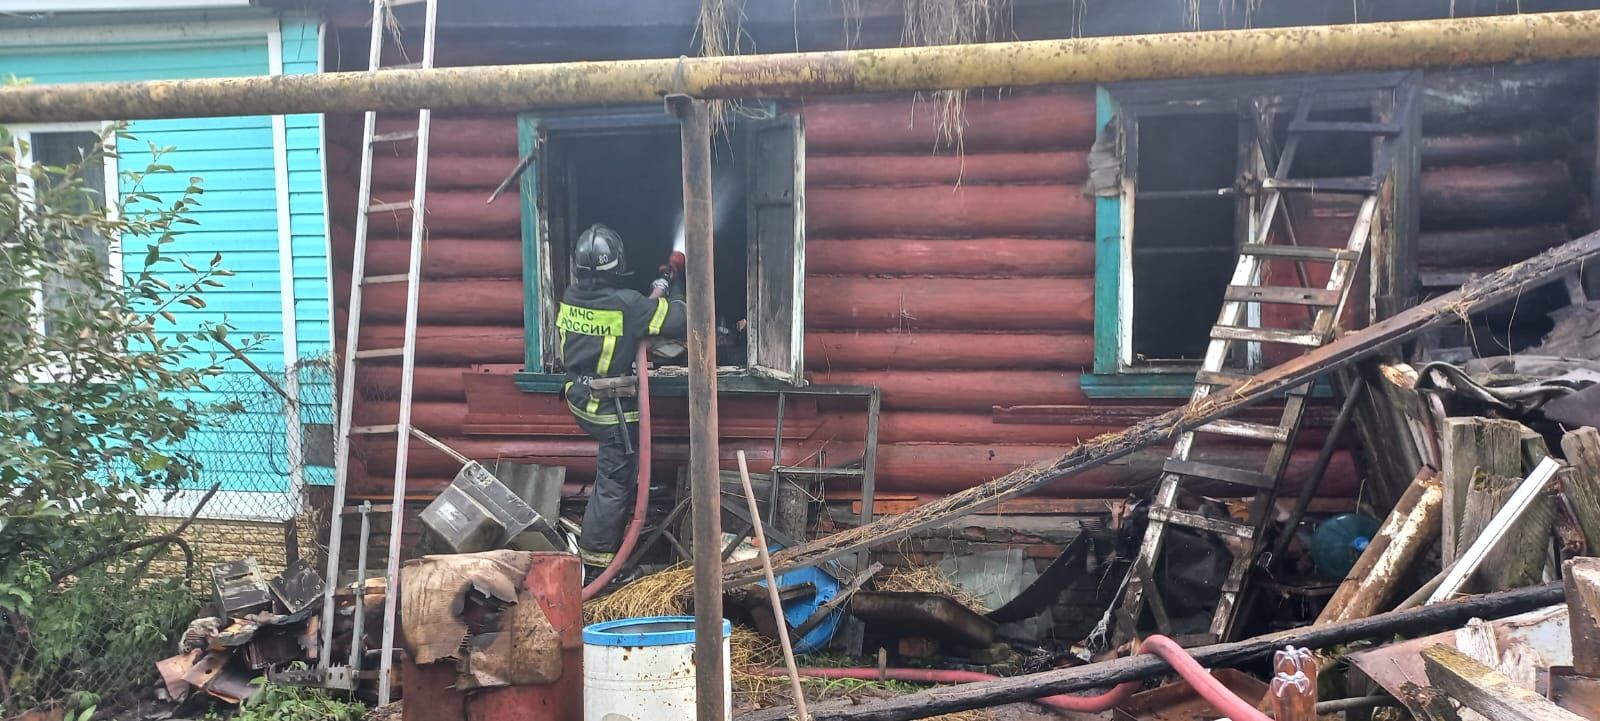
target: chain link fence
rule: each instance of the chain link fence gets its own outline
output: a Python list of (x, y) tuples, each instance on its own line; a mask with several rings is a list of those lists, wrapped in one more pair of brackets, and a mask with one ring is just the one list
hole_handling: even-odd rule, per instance
[(332, 358), (311, 358), (287, 370), (238, 367), (216, 380), (204, 401), (227, 407), (181, 445), (203, 464), (197, 478), (175, 492), (153, 492), (129, 536), (136, 539), (175, 534), (182, 542), (155, 544), (126, 553), (100, 554), (84, 549), (72, 550), (90, 561), (35, 599), (27, 618), (0, 618), (0, 719), (33, 709), (68, 709), (120, 709), (115, 718), (144, 718), (138, 713), (156, 703), (160, 676), (155, 663), (176, 654), (178, 639), (192, 619), (212, 613), (211, 565), (248, 556), (256, 559), (265, 578), (273, 578), (297, 555), (320, 568), (326, 531), (324, 492), (332, 485), (334, 393)]

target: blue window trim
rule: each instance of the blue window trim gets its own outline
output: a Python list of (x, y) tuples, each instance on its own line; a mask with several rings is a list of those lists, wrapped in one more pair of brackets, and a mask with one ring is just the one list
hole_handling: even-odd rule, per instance
[[(1081, 375), (1080, 387), (1088, 398), (1188, 398), (1193, 388), (1192, 373), (1126, 373), (1120, 371), (1118, 330), (1122, 298), (1122, 227), (1123, 205), (1120, 193), (1114, 196), (1095, 196), (1095, 291), (1093, 372)], [(1117, 117), (1117, 105), (1106, 86), (1096, 88), (1096, 129), (1102, 132)]]

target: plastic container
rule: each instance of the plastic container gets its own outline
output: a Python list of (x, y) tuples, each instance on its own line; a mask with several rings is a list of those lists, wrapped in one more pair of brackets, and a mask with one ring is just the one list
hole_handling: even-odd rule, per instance
[[(694, 652), (695, 619), (687, 615), (625, 619), (588, 625), (583, 630), (584, 721), (691, 721), (696, 718), (696, 700)], [(731, 687), (729, 671), (729, 641), (731, 625), (725, 618), (722, 622), (723, 700), (726, 716), (731, 718)]]

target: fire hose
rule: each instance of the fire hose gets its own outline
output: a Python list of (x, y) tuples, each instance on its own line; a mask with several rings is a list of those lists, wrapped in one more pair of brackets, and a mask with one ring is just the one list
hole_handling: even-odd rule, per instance
[[(641, 340), (636, 353), (635, 370), (638, 380), (639, 442), (636, 450), (638, 470), (632, 518), (625, 532), (621, 545), (603, 572), (582, 589), (581, 599), (586, 601), (599, 594), (626, 566), (642, 533), (650, 500), (651, 468), (651, 410), (648, 371), (648, 345)], [(661, 268), (662, 278), (670, 283), (677, 274), (683, 272), (684, 258), (681, 248), (675, 247), (668, 264)], [(650, 299), (657, 299), (666, 293), (664, 288), (658, 288), (650, 294)], [(624, 433), (626, 433), (626, 422), (623, 418)]]
[[(1270, 717), (1255, 708), (1254, 704), (1237, 696), (1196, 661), (1178, 644), (1165, 636), (1153, 635), (1141, 642), (1139, 654), (1156, 654), (1168, 662), (1178, 674), (1218, 711), (1233, 721), (1271, 721)], [(798, 673), (802, 676), (833, 679), (850, 679), (870, 681), (892, 680), (916, 683), (963, 683), (992, 680), (998, 676), (978, 672), (954, 670), (901, 668), (799, 668)], [(1036, 702), (1056, 709), (1084, 713), (1095, 713), (1105, 711), (1125, 702), (1140, 689), (1141, 681), (1128, 681), (1100, 695), (1080, 696), (1063, 694), (1038, 698)], [(757, 671), (765, 675), (785, 675), (787, 671), (781, 668), (770, 668)]]

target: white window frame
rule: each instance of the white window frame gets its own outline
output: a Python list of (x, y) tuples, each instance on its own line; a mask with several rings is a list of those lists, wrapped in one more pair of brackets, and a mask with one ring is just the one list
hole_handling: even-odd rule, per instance
[[(111, 125), (107, 121), (90, 121), (86, 122), (23, 124), (9, 126), (16, 158), (18, 193), (31, 209), (34, 199), (31, 171), (34, 164), (32, 154), (33, 136), (41, 134), (72, 133), (93, 133), (103, 138)], [(111, 218), (116, 219), (120, 200), (118, 159), (109, 151), (103, 159), (103, 184), (105, 189), (102, 201)], [(107, 249), (107, 279), (120, 285), (122, 280), (121, 236), (105, 238)], [(35, 333), (42, 335), (45, 331), (43, 314), (39, 311), (44, 307), (43, 286), (34, 288), (34, 309), (32, 324)], [(61, 368), (53, 366), (35, 370), (35, 381), (51, 380), (60, 376)]]

